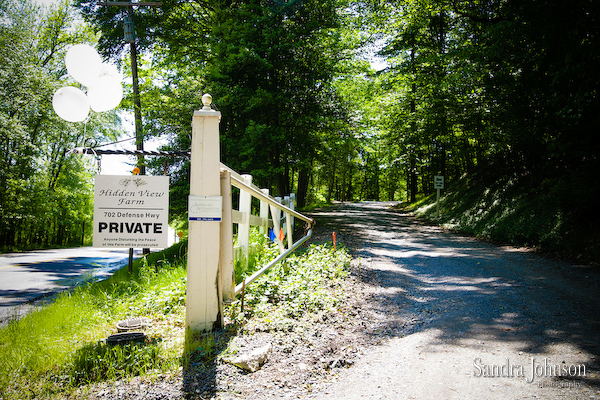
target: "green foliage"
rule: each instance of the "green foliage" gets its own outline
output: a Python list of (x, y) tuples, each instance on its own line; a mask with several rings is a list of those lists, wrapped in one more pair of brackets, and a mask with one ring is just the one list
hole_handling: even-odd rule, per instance
[[(561, 176), (549, 176), (541, 182), (537, 181), (530, 175), (520, 175), (496, 169), (487, 168), (466, 176), (446, 191), (440, 202), (440, 218), (438, 222), (453, 229), (497, 242), (533, 247), (547, 253), (563, 256), (573, 260), (583, 262), (598, 261), (600, 257), (599, 239), (600, 233), (592, 216), (595, 211), (594, 200), (598, 194), (598, 189), (587, 185), (595, 179), (589, 171), (589, 166), (582, 166), (567, 177)], [(412, 206), (418, 216), (432, 220), (436, 220), (435, 196), (431, 196)], [(489, 184), (490, 178), (495, 183)]]
[[(598, 179), (590, 172), (598, 168), (599, 143), (596, 138), (599, 78), (594, 72), (600, 64), (598, 54), (598, 8), (589, 0), (552, 5), (532, 0), (513, 2), (484, 1), (480, 2), (416, 0), (402, 3), (385, 1), (362, 2), (358, 5), (370, 23), (371, 32), (377, 32), (383, 45), (379, 54), (386, 59), (389, 67), (377, 74), (367, 74), (351, 83), (356, 93), (370, 100), (359, 104), (361, 127), (375, 114), (372, 134), (358, 140), (357, 153), (348, 171), (337, 159), (328, 160), (320, 171), (331, 180), (318, 182), (336, 199), (405, 199), (412, 203), (433, 193), (433, 175), (443, 174), (448, 182), (464, 188), (473, 174), (479, 177), (479, 191), (459, 190), (445, 197), (454, 204), (450, 214), (463, 229), (502, 241), (539, 246), (564, 253), (571, 245), (574, 255), (596, 252), (593, 242), (597, 229), (589, 223), (589, 216), (595, 213), (591, 205)], [(377, 104), (377, 113), (368, 112), (373, 103)]]
[[(74, 4), (79, 10), (84, 19), (91, 25), (101, 32), (99, 47), (101, 54), (108, 58), (119, 59), (123, 48), (126, 44), (124, 36), (124, 17), (129, 14), (129, 8), (117, 6), (100, 6), (95, 0), (75, 0)], [(191, 5), (187, 2), (180, 2), (176, 0), (164, 0), (161, 7), (137, 7), (132, 15), (135, 31), (136, 45), (142, 49), (152, 48), (154, 38), (158, 35), (164, 34), (164, 28), (170, 25), (169, 17), (170, 13), (177, 14)], [(203, 1), (196, 1), (200, 7), (206, 6)]]
[[(594, 136), (598, 122), (599, 56), (598, 8), (589, 0), (550, 5), (535, 0), (513, 1), (345, 1), (317, 0), (281, 2), (257, 1), (165, 1), (162, 7), (141, 8), (135, 12), (140, 47), (148, 51), (141, 64), (143, 104), (147, 104), (144, 131), (151, 135), (170, 135), (168, 149), (189, 149), (189, 119), (203, 92), (212, 92), (215, 107), (221, 111), (221, 159), (238, 171), (253, 174), (257, 184), (279, 194), (297, 192), (300, 207), (307, 202), (353, 201), (362, 199), (415, 201), (433, 192), (433, 175), (443, 174), (448, 184), (477, 169), (493, 165), (506, 172), (504, 178), (530, 173), (534, 182), (544, 181), (546, 171), (565, 181), (579, 164), (597, 165), (598, 143)], [(118, 57), (123, 47), (121, 21), (127, 10), (117, 7), (100, 7), (92, 0), (77, 0), (85, 19), (102, 32), (101, 45), (107, 55)], [(173, 219), (184, 226), (189, 177), (188, 161), (176, 161), (168, 166), (172, 178), (171, 209)], [(387, 67), (375, 73), (366, 60), (375, 54), (386, 61)], [(150, 168), (162, 172), (166, 160), (156, 160)], [(573, 198), (588, 198), (583, 190)]]
[[(253, 316), (252, 325), (260, 325), (262, 329), (286, 329), (294, 320), (304, 315), (332, 309), (344, 295), (340, 290), (341, 284), (348, 273), (350, 257), (344, 248), (340, 249), (334, 252), (330, 245), (312, 245), (303, 253), (289, 257), (285, 262), (277, 265), (247, 288), (244, 296), (245, 306), (242, 313), (233, 315), (234, 321), (243, 321)], [(240, 299), (234, 303), (234, 307), (239, 307)]]
[(221, 125), (224, 136), (222, 142), (223, 161), (237, 170), (250, 172), (261, 186), (275, 188), (274, 192), (282, 195), (291, 192), (290, 183), (294, 174), (298, 173), (297, 195), (300, 207), (304, 204), (308, 187), (308, 175), (319, 144), (319, 135), (329, 129), (328, 122), (333, 116), (337, 100), (332, 92), (331, 83), (338, 54), (339, 42), (336, 29), (339, 23), (333, 1), (312, 0), (285, 5), (274, 4), (267, 6), (255, 1), (238, 2), (232, 7), (215, 8), (215, 25), (209, 37), (210, 57), (207, 61), (206, 75), (207, 89), (213, 95), (216, 105), (223, 114)]
[(95, 38), (86, 27), (76, 24), (74, 14), (65, 2), (49, 8), (41, 8), (30, 2), (2, 1), (0, 33), (0, 96), (0, 185), (3, 189), (0, 193), (0, 251), (25, 249), (35, 247), (77, 245), (88, 243), (91, 233), (91, 216), (92, 198), (91, 177), (94, 165), (81, 156), (67, 153), (74, 147), (81, 146), (90, 138), (100, 142), (106, 138), (111, 138), (120, 124), (115, 113), (93, 114), (87, 124), (66, 123), (56, 116), (51, 105), (52, 94), (61, 86), (73, 84), (65, 75), (64, 56), (69, 45), (84, 41), (93, 43)]
[[(259, 269), (273, 259), (279, 254), (279, 250), (277, 244), (273, 242), (265, 235), (260, 233), (257, 227), (250, 227), (249, 248), (247, 262), (241, 256), (234, 259), (234, 268), (236, 284), (241, 283), (243, 279), (249, 276), (254, 272)], [(234, 248), (238, 243), (234, 242)]]
[[(215, 107), (222, 112), (221, 131), (221, 160), (236, 170), (253, 175), (257, 183), (281, 195), (296, 191), (299, 206), (303, 206), (308, 195), (311, 169), (323, 136), (336, 134), (344, 110), (331, 84), (340, 60), (348, 59), (351, 53), (347, 45), (358, 45), (341, 30), (339, 3), (332, 0), (315, 0), (291, 2), (267, 2), (255, 0), (245, 0), (240, 2), (224, 1), (209, 3), (203, 1), (187, 2), (166, 1), (161, 7), (140, 8), (133, 14), (139, 39), (137, 45), (152, 52), (141, 64), (140, 72), (142, 101), (144, 105), (144, 132), (149, 135), (169, 135), (170, 142), (164, 149), (189, 149), (189, 122), (193, 110), (199, 108), (201, 94), (208, 91), (213, 95)], [(98, 6), (95, 1), (78, 0), (77, 5), (86, 20), (102, 32), (100, 47), (107, 56), (118, 57), (124, 44), (122, 37), (122, 20), (127, 11), (124, 7)], [(179, 220), (185, 212), (189, 163), (177, 161), (170, 166), (172, 182), (172, 217)], [(161, 160), (151, 164), (151, 170), (162, 172), (165, 162)]]
[[(156, 369), (160, 370), (174, 368), (178, 363), (181, 341), (173, 337), (183, 333), (183, 318), (186, 284), (186, 271), (184, 262), (174, 260), (167, 255), (159, 268), (152, 264), (138, 263), (134, 275), (128, 275), (126, 267), (107, 280), (82, 286), (59, 295), (49, 304), (0, 329), (0, 390), (9, 398), (22, 399), (24, 389), (31, 387), (27, 381), (32, 377), (36, 377), (37, 385), (33, 390), (63, 391), (82, 383), (130, 376)], [(147, 342), (143, 345), (107, 346), (102, 340), (112, 333), (116, 321), (144, 315), (150, 319), (154, 328), (149, 328)], [(171, 249), (171, 253), (177, 253), (178, 249)]]
[(557, 169), (567, 177), (570, 169), (595, 158), (598, 142), (593, 139), (598, 116), (594, 111), (597, 100), (595, 93), (600, 83), (594, 71), (600, 62), (594, 49), (598, 42), (589, 39), (598, 36), (598, 9), (588, 0), (549, 6), (536, 1), (506, 2), (460, 2), (420, 0), (403, 3), (372, 2), (370, 11), (386, 43), (380, 53), (390, 65), (380, 76), (385, 92), (382, 105), (385, 110), (381, 126), (389, 161), (386, 171), (405, 182), (408, 200), (414, 202), (418, 194), (429, 194), (433, 191), (432, 176), (444, 174), (448, 183), (479, 166), (499, 165), (510, 174), (525, 172), (540, 175), (547, 168)]

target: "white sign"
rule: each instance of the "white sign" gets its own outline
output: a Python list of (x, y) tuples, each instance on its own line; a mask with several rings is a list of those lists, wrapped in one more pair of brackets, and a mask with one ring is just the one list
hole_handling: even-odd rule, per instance
[(434, 189), (444, 189), (444, 176), (434, 176)]
[(219, 222), (222, 221), (222, 196), (189, 196), (188, 213), (188, 217), (189, 221), (215, 221)]
[(164, 248), (168, 246), (168, 216), (169, 194), (169, 176), (132, 176), (96, 175), (95, 182), (94, 218), (93, 247), (146, 248)]

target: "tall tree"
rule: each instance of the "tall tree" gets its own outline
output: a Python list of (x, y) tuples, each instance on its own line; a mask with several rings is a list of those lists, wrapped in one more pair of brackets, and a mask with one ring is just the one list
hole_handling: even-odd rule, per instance
[(451, 180), (479, 165), (493, 163), (538, 177), (568, 173), (582, 165), (597, 165), (598, 144), (593, 127), (597, 125), (598, 76), (592, 72), (600, 66), (597, 48), (599, 6), (590, 0), (577, 0), (567, 4), (550, 4), (539, 0), (511, 1), (446, 1), (416, 0), (401, 2), (374, 0), (362, 3), (370, 5), (374, 21), (386, 14), (380, 30), (387, 43), (383, 52), (391, 65), (384, 74), (388, 89), (389, 111), (385, 119), (390, 157), (403, 163), (410, 199), (415, 200), (417, 191), (427, 193), (431, 190), (431, 175), (444, 171)]
[[(177, 80), (202, 82), (201, 90), (211, 92), (215, 104), (222, 112), (222, 158), (234, 168), (252, 174), (263, 185), (273, 187), (277, 193), (289, 193), (295, 184), (299, 203), (303, 203), (307, 195), (309, 179), (319, 140), (317, 132), (324, 129), (332, 109), (329, 105), (335, 99), (331, 87), (333, 72), (339, 57), (346, 55), (340, 47), (338, 10), (335, 0), (273, 1), (268, 0), (214, 1), (191, 0), (182, 2), (172, 1), (163, 2), (163, 7), (136, 13), (140, 27), (145, 27), (146, 49), (152, 48), (163, 66), (166, 59), (171, 61), (171, 72), (176, 71)], [(121, 44), (118, 12), (100, 8), (92, 0), (77, 0), (83, 14), (102, 31), (104, 37), (100, 41), (107, 54), (118, 54)], [(158, 132), (166, 113), (151, 111), (152, 117), (160, 118), (146, 124), (155, 126), (151, 131)], [(194, 93), (194, 97), (187, 99), (189, 106), (197, 105), (201, 93)], [(166, 95), (174, 95), (173, 89), (162, 87), (157, 90)], [(182, 74), (194, 74), (193, 79)], [(180, 144), (187, 141), (176, 139)]]
[(27, 246), (81, 244), (86, 232), (86, 224), (91, 218), (90, 165), (79, 156), (67, 154), (71, 148), (83, 145), (86, 140), (96, 136), (99, 141), (112, 134), (111, 129), (117, 121), (115, 115), (93, 115), (87, 125), (68, 123), (58, 118), (52, 108), (51, 101), (54, 91), (68, 82), (63, 60), (67, 48), (76, 41), (93, 38), (84, 27), (76, 27), (74, 18), (66, 3), (47, 9), (41, 8), (29, 2), (5, 1), (0, 4), (1, 19), (0, 30), (0, 109), (0, 184), (3, 189), (0, 193), (0, 246), (23, 248)]
[(215, 24), (208, 38), (210, 51), (207, 63), (206, 82), (224, 116), (222, 124), (224, 134), (223, 149), (224, 160), (239, 169), (251, 173), (264, 184), (274, 187), (279, 194), (290, 193), (293, 174), (298, 173), (298, 204), (304, 204), (308, 186), (308, 178), (318, 145), (318, 131), (324, 129), (332, 109), (328, 106), (333, 100), (330, 83), (338, 57), (339, 41), (336, 30), (339, 21), (334, 2), (329, 0), (315, 0), (285, 3), (249, 0), (235, 3), (221, 2), (215, 9)]

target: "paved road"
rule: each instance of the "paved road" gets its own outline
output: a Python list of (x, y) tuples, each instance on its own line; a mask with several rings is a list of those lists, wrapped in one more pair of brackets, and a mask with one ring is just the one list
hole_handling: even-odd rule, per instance
[(361, 258), (365, 279), (373, 294), (364, 304), (362, 312), (369, 314), (377, 324), (372, 334), (384, 336), (380, 344), (368, 349), (353, 367), (343, 370), (336, 381), (324, 391), (309, 397), (319, 399), (395, 399), (600, 399), (600, 272), (589, 267), (572, 265), (543, 258), (528, 250), (493, 245), (419, 223), (410, 217), (388, 209), (389, 204), (368, 203), (342, 204), (320, 215), (318, 222), (328, 225), (353, 246)]
[(71, 286), (88, 278), (106, 275), (128, 262), (128, 249), (105, 250), (86, 247), (71, 249), (45, 250), (21, 253), (0, 254), (0, 324), (8, 319), (21, 315), (30, 308), (29, 302), (54, 292)]

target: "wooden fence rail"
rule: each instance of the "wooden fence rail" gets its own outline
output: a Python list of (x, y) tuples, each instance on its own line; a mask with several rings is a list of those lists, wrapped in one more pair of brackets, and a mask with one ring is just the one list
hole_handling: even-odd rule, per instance
[[(268, 189), (261, 189), (252, 183), (252, 175), (241, 175), (225, 165), (221, 163), (221, 192), (224, 199), (222, 228), (225, 224), (238, 224), (238, 248), (233, 248), (233, 236), (229, 234), (234, 229), (223, 230), (221, 246), (221, 278), (223, 300), (232, 300), (240, 291), (241, 285), (249, 284), (264, 272), (283, 259), (299, 246), (292, 241), (295, 218), (302, 220), (311, 226), (315, 221), (295, 211), (295, 194), (281, 198), (270, 197)], [(249, 238), (250, 226), (256, 226), (260, 228), (261, 233), (266, 234), (272, 228), (281, 254), (274, 263), (265, 269), (261, 268), (259, 274), (251, 279), (247, 278), (244, 283), (235, 287), (235, 278), (234, 265), (235, 259), (247, 264), (250, 249)], [(231, 186), (240, 189), (239, 202), (239, 210), (232, 209)], [(259, 216), (252, 214), (252, 197), (260, 200)], [(280, 233), (283, 231), (283, 224), (285, 224), (285, 241)], [(231, 216), (230, 221), (224, 215)]]

